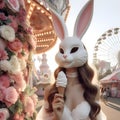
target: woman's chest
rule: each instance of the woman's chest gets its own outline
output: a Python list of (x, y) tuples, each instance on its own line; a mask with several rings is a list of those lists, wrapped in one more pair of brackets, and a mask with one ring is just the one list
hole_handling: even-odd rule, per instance
[(85, 100), (83, 96), (84, 91), (78, 88), (72, 87), (74, 88), (68, 89), (67, 89), (65, 94), (66, 98), (65, 103), (67, 106), (71, 111), (75, 108), (76, 108), (77, 105), (81, 103), (81, 102)]
[(90, 110), (91, 109), (89, 104), (87, 103), (89, 102), (83, 101), (75, 107), (72, 111), (71, 111), (66, 104), (64, 107), (64, 112), (63, 110), (62, 120), (66, 120), (66, 117), (68, 119), (69, 117), (69, 120), (89, 120), (89, 116)]

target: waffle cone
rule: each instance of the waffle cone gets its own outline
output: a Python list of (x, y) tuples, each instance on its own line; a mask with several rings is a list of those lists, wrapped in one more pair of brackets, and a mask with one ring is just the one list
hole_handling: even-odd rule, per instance
[(65, 87), (60, 87), (62, 86), (58, 87), (58, 91), (60, 95), (61, 94), (64, 95), (65, 89)]

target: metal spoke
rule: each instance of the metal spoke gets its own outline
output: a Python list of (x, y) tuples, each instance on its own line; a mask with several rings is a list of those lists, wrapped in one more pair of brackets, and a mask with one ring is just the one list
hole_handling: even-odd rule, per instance
[(118, 56), (120, 52), (120, 28), (112, 28), (114, 29), (110, 29), (101, 35), (99, 39), (98, 39), (96, 44), (95, 44), (93, 57), (93, 61), (94, 63), (98, 63), (98, 61), (105, 60), (103, 61), (110, 62), (110, 66), (111, 64), (110, 68), (111, 67), (117, 66), (115, 65), (120, 64), (119, 59), (118, 61)]

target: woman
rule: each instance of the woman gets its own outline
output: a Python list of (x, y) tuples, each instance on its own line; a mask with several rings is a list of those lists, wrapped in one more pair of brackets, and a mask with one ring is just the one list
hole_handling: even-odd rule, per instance
[[(56, 32), (58, 36), (61, 40), (58, 53), (56, 55), (56, 62), (58, 63), (59, 67), (56, 69), (54, 74), (55, 78), (55, 82), (53, 85), (46, 89), (45, 94), (44, 101), (44, 105), (41, 109), (39, 113), (38, 112), (37, 120), (89, 120), (106, 120), (106, 118), (102, 111), (98, 102), (99, 100), (97, 87), (92, 84), (92, 80), (94, 75), (93, 71), (88, 64), (88, 55), (86, 50), (82, 42), (81, 43), (81, 39), (86, 30), (87, 29), (90, 22), (93, 10), (93, 0), (91, 0), (85, 5), (79, 14), (76, 21), (74, 29), (74, 34), (72, 37), (68, 37), (67, 29), (63, 19), (58, 14), (53, 11), (51, 12), (53, 20), (53, 24)], [(65, 86), (65, 90), (64, 94), (60, 94), (56, 85), (58, 81), (58, 77), (60, 73), (62, 73), (61, 80), (67, 80), (67, 85)]]

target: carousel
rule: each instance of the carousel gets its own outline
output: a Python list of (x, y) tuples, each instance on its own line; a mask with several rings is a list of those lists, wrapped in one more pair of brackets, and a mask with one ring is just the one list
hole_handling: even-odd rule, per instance
[(47, 51), (52, 48), (55, 44), (57, 39), (57, 37), (54, 31), (52, 23), (52, 19), (50, 11), (50, 9), (53, 9), (64, 17), (65, 21), (69, 12), (70, 7), (69, 5), (69, 1), (67, 0), (57, 0), (57, 3), (56, 0), (25, 0), (25, 4), (27, 12), (27, 18), (30, 23), (30, 24), (33, 29), (33, 31), (35, 38), (36, 44), (37, 42), (36, 50), (35, 54), (39, 54)]

